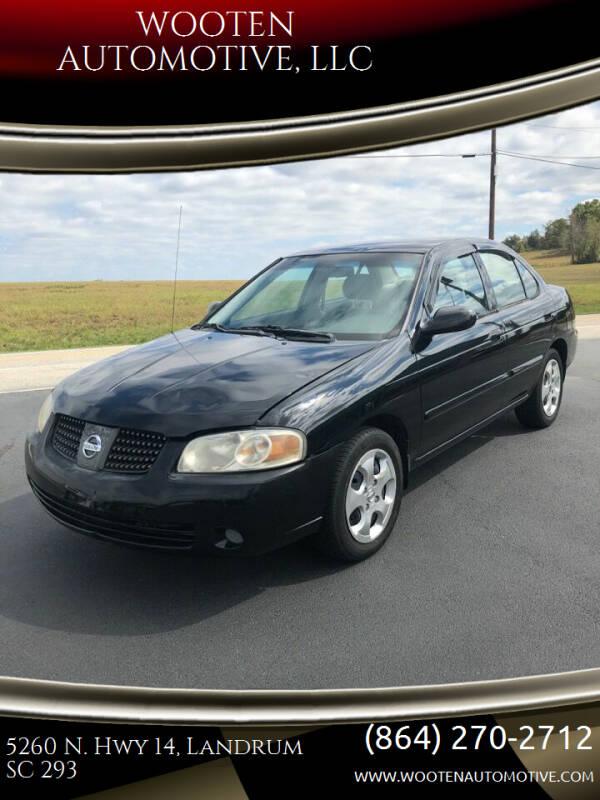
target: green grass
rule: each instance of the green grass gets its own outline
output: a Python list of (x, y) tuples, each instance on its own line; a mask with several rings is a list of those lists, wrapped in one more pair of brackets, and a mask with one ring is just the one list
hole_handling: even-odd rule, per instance
[[(0, 283), (0, 352), (8, 352), (140, 343), (164, 334), (171, 329), (173, 283), (169, 281), (92, 281), (67, 283)], [(175, 329), (189, 326), (202, 318), (210, 302), (224, 299), (240, 286), (243, 281), (232, 280), (228, 281), (182, 281), (177, 284)]]
[[(54, 283), (0, 283), (0, 352), (9, 352), (138, 343), (147, 341), (171, 330), (173, 284), (169, 281), (78, 281)], [(565, 286), (573, 297), (577, 314), (600, 313), (600, 263), (573, 266), (568, 255), (555, 251), (534, 251), (522, 254), (548, 282)], [(179, 281), (177, 288), (175, 329), (188, 326), (202, 318), (210, 301), (225, 299), (244, 282), (239, 280), (223, 281)], [(298, 289), (291, 283), (279, 288), (280, 296), (272, 298), (274, 309), (289, 299), (282, 296)]]
[(600, 313), (600, 263), (577, 265), (572, 264), (570, 255), (557, 251), (548, 250), (544, 251), (531, 251), (522, 253), (523, 257), (538, 271), (547, 282), (564, 286), (569, 292), (573, 300), (577, 314)]

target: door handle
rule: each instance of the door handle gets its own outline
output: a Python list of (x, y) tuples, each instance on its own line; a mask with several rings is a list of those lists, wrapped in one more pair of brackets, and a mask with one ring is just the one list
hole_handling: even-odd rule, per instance
[(474, 348), (476, 352), (480, 352), (488, 350), (493, 348), (503, 343), (506, 337), (504, 333), (500, 333), (493, 335), (486, 341), (479, 345)]

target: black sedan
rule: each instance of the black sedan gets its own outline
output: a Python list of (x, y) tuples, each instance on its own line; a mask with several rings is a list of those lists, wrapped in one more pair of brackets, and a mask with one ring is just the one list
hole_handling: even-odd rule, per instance
[(107, 540), (156, 548), (231, 553), (260, 553), (306, 536), (334, 557), (356, 561), (369, 556), (383, 544), (394, 527), (411, 470), (513, 408), (523, 425), (543, 429), (554, 423), (560, 411), (565, 373), (577, 349), (573, 305), (565, 289), (547, 284), (519, 254), (488, 239), (363, 244), (302, 253), (277, 260), (222, 303), (212, 306), (204, 321), (89, 366), (61, 382), (43, 403), (35, 432), (28, 437), (25, 450), (26, 470), (33, 492), (53, 518), (78, 531)]

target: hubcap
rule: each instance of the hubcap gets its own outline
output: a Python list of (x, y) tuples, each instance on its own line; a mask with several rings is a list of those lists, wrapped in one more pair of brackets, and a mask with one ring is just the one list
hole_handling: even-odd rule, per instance
[(356, 541), (363, 543), (370, 542), (377, 538), (384, 530), (392, 512), (396, 493), (396, 471), (392, 458), (382, 449), (372, 449), (362, 456), (354, 467), (346, 494), (346, 520), (351, 534)]
[(542, 389), (541, 393), (544, 412), (549, 417), (553, 416), (557, 411), (561, 390), (561, 374), (560, 367), (556, 359), (551, 358), (547, 363), (545, 367), (542, 382)]

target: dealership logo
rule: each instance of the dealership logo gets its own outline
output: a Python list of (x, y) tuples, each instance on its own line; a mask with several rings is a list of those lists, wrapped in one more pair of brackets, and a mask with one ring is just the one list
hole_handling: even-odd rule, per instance
[(102, 446), (102, 441), (100, 436), (96, 434), (92, 434), (83, 442), (82, 449), (83, 456), (89, 459), (100, 453)]

